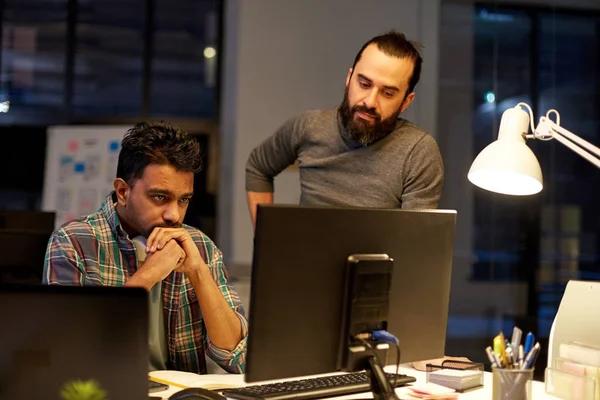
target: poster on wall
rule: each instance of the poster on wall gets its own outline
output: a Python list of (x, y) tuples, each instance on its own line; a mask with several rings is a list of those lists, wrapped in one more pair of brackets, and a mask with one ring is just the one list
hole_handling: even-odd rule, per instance
[(42, 209), (46, 211), (52, 211), (56, 213), (55, 227), (59, 227), (64, 223), (80, 216), (95, 212), (113, 189), (113, 182), (116, 175), (117, 161), (122, 137), (131, 126), (56, 126), (48, 128), (47, 137), (46, 163), (43, 190)]

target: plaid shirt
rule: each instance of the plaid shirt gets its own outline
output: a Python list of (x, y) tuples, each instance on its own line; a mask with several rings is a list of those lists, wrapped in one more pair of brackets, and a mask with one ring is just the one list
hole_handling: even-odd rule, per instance
[[(248, 324), (244, 314), (244, 309), (236, 292), (227, 282), (228, 275), (222, 261), (222, 253), (208, 237), (196, 228), (184, 225), (197, 245), (201, 255), (211, 270), (213, 277), (224, 297), (241, 321), (243, 338), (231, 352), (218, 348), (210, 341), (195, 292), (188, 278), (182, 273), (173, 271), (162, 283), (163, 307), (168, 354), (167, 368), (198, 373), (206, 373), (205, 353), (226, 371), (236, 373), (244, 373), (245, 365)], [(48, 284), (87, 286), (123, 286), (127, 279), (136, 272), (138, 263), (135, 246), (121, 226), (114, 206), (113, 191), (97, 212), (65, 224), (50, 236), (45, 258), (43, 283)]]

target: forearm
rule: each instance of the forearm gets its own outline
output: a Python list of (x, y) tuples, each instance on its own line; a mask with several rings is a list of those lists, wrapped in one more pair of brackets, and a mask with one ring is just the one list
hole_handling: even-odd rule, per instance
[(257, 208), (258, 204), (272, 204), (274, 200), (274, 196), (273, 192), (253, 192), (249, 191), (247, 194), (249, 210), (253, 226), (255, 227), (256, 223)]
[(152, 279), (146, 271), (142, 269), (137, 270), (132, 276), (128, 278), (124, 285), (126, 287), (141, 287), (148, 291), (152, 288), (156, 281)]
[[(123, 286), (130, 287), (141, 287), (148, 291), (157, 283), (165, 278), (165, 276), (161, 276), (158, 272), (158, 268), (156, 268), (157, 260), (148, 258), (138, 270), (131, 276), (127, 280)], [(175, 266), (175, 262), (172, 262), (173, 267)], [(157, 261), (166, 262), (163, 260), (159, 260)]]
[(213, 278), (207, 266), (203, 266), (194, 270), (195, 271), (187, 275), (195, 291), (210, 340), (216, 346), (224, 350), (230, 351), (235, 348), (242, 338), (242, 326), (239, 318), (227, 302)]

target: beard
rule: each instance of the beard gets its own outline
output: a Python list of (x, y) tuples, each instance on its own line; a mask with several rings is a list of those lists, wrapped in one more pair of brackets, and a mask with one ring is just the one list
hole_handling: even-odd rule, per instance
[[(348, 87), (346, 87), (343, 101), (340, 107), (340, 115), (343, 126), (353, 140), (362, 145), (366, 146), (388, 135), (394, 128), (401, 110), (401, 106), (389, 117), (382, 120), (381, 115), (376, 112), (374, 108), (369, 108), (363, 105), (356, 105), (350, 108), (348, 96)], [(357, 111), (373, 117), (372, 121), (363, 120), (361, 117), (355, 118)]]

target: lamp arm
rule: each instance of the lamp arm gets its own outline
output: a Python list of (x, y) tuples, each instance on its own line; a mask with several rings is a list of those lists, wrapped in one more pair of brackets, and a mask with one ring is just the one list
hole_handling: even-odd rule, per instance
[(567, 147), (599, 168), (600, 168), (600, 148), (588, 142), (564, 128), (545, 117), (541, 117), (538, 126), (535, 130), (534, 135), (537, 138), (545, 138), (552, 137)]

